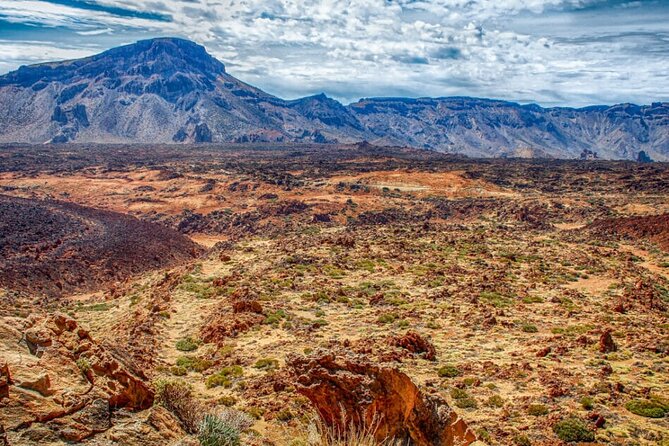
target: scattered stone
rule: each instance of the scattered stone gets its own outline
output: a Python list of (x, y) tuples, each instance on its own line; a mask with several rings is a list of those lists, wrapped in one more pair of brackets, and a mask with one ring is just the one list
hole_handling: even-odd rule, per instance
[(552, 349), (550, 346), (548, 346), (539, 350), (536, 354), (537, 357), (545, 357), (549, 354), (551, 353)]
[(405, 335), (397, 337), (393, 337), (389, 339), (389, 343), (394, 346), (405, 349), (412, 353), (420, 355), (425, 359), (432, 361), (436, 360), (436, 351), (431, 342), (424, 338), (418, 333), (414, 331), (408, 331)]
[(608, 353), (617, 351), (617, 346), (613, 339), (611, 334), (611, 330), (605, 330), (601, 336), (599, 340), (599, 351), (603, 353)]

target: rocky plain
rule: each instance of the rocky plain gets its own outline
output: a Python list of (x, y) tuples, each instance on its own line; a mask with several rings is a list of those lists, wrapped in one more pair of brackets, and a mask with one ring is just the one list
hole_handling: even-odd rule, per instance
[(621, 161), (477, 160), (425, 151), (368, 145), (264, 144), (2, 146), (0, 155), (0, 445), (314, 445), (319, 444), (514, 445), (608, 444), (613, 445), (669, 445), (669, 165)]

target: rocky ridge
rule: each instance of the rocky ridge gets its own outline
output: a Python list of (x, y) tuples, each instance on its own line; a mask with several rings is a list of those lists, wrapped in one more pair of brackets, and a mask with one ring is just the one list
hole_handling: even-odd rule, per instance
[(322, 94), (294, 100), (284, 100), (245, 83), (228, 74), (224, 65), (206, 52), (205, 48), (190, 41), (174, 38), (157, 38), (115, 48), (84, 59), (26, 66), (0, 77), (0, 142), (46, 143), (134, 143), (285, 142), (346, 143), (368, 141), (381, 145), (396, 145), (485, 157), (572, 158), (587, 156), (601, 159), (669, 160), (669, 103), (657, 103), (647, 106), (627, 104), (581, 108), (543, 108), (534, 104), (523, 105), (504, 101), (463, 97), (431, 98), (367, 98), (346, 106)]

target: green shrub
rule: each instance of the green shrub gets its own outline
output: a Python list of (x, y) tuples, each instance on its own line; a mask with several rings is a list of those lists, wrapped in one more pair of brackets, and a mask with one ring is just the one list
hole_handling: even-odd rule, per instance
[(488, 406), (493, 407), (500, 408), (504, 406), (504, 401), (502, 397), (498, 395), (493, 395), (488, 398), (487, 403)]
[(89, 361), (85, 358), (79, 358), (76, 362), (76, 364), (82, 373), (86, 374), (91, 368), (91, 365)]
[(387, 313), (380, 315), (379, 318), (378, 317), (377, 322), (385, 324), (394, 322), (394, 321), (398, 319), (398, 318), (397, 314), (391, 313)]
[(591, 410), (594, 406), (594, 401), (591, 397), (587, 396), (585, 396), (580, 399), (581, 406), (582, 404), (583, 409), (587, 410)]
[(219, 387), (220, 386), (227, 388), (231, 387), (233, 382), (233, 378), (240, 378), (243, 374), (243, 370), (241, 366), (236, 365), (234, 366), (229, 366), (224, 368), (219, 372), (208, 377), (205, 383), (207, 388)]
[(455, 366), (451, 365), (446, 365), (442, 367), (437, 371), (439, 377), (444, 377), (451, 378), (459, 376), (461, 373), (459, 369)]
[(241, 444), (240, 437), (240, 432), (235, 429), (234, 427), (229, 425), (215, 415), (206, 414), (200, 426), (200, 431), (198, 437), (201, 446), (238, 446)]
[(179, 376), (183, 376), (187, 375), (188, 371), (185, 367), (177, 366), (173, 366), (170, 368), (170, 372), (172, 375)]
[(266, 317), (264, 321), (265, 324), (272, 325), (278, 325), (281, 321), (281, 320), (286, 318), (287, 316), (284, 310), (278, 310), (275, 312), (269, 313)]
[(513, 440), (515, 445), (520, 446), (532, 446), (532, 444), (530, 440), (526, 435), (519, 434), (515, 436)]
[(199, 347), (199, 343), (191, 337), (186, 337), (188, 338), (181, 339), (177, 341), (175, 346), (177, 350), (189, 352), (189, 351), (193, 351), (197, 349)]
[(549, 410), (545, 405), (541, 404), (530, 404), (527, 409), (527, 413), (532, 416), (543, 416), (548, 414)]
[(484, 291), (480, 293), (479, 298), (485, 302), (494, 306), (498, 308), (502, 308), (510, 306), (514, 301), (509, 297), (497, 292)]
[(217, 401), (221, 404), (227, 407), (231, 407), (235, 405), (237, 401), (233, 396), (223, 396)]
[(577, 418), (566, 418), (554, 425), (553, 430), (558, 437), (563, 441), (568, 442), (592, 442), (595, 438), (594, 432), (590, 428), (585, 422)]
[(213, 365), (211, 361), (204, 359), (188, 356), (183, 356), (178, 358), (176, 362), (176, 366), (183, 368), (189, 371), (195, 371), (200, 373), (208, 369)]
[(244, 409), (245, 412), (249, 415), (255, 419), (260, 420), (266, 411), (264, 409), (259, 407), (252, 406)]
[(627, 402), (625, 406), (627, 410), (634, 414), (649, 418), (663, 418), (669, 411), (669, 406), (665, 405), (661, 402), (649, 400), (635, 399)]
[(479, 428), (477, 431), (477, 436), (480, 440), (485, 442), (490, 443), (491, 439), (491, 436), (489, 432), (484, 428)]
[(456, 407), (465, 409), (469, 408), (473, 408), (474, 409), (478, 407), (478, 405), (475, 399), (471, 397), (466, 397), (468, 398), (464, 398), (456, 399), (455, 403)]
[(457, 388), (452, 388), (450, 392), (450, 396), (455, 399), (465, 399), (470, 397), (470, 396), (466, 390)]
[(219, 387), (230, 388), (232, 385), (232, 380), (226, 376), (219, 373), (207, 377), (205, 382), (206, 388), (212, 388)]
[(528, 333), (534, 333), (538, 332), (538, 330), (536, 326), (528, 323), (524, 323), (521, 328), (523, 332)]
[(279, 363), (278, 360), (271, 358), (262, 358), (258, 360), (257, 360), (254, 366), (256, 369), (265, 370), (272, 370), (278, 367)]
[(473, 377), (468, 377), (463, 379), (463, 384), (468, 387), (471, 387), (481, 383), (480, 382), (477, 378)]

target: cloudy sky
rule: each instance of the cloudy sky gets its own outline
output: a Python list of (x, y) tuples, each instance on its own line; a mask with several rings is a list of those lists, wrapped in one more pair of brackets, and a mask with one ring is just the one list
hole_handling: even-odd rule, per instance
[(442, 96), (461, 95), (498, 98), (549, 105), (576, 106), (625, 102), (646, 103), (669, 100), (669, 0), (215, 0), (0, 0), (0, 74), (24, 64), (86, 56), (117, 45), (157, 36), (180, 36), (195, 40), (226, 64), (228, 73), (286, 99), (322, 92), (347, 103), (368, 96)]

